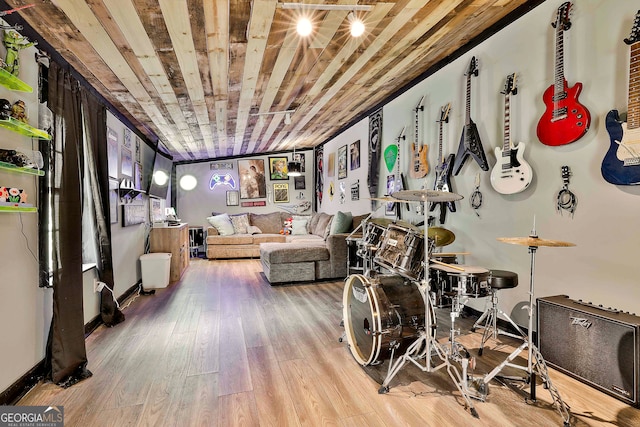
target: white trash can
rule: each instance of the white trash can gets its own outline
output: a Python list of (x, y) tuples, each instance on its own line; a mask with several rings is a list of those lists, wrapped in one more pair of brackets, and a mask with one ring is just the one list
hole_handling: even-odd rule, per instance
[(150, 254), (145, 254), (140, 257), (142, 281), (143, 286), (146, 288), (166, 288), (170, 281), (170, 269), (171, 253), (148, 253)]

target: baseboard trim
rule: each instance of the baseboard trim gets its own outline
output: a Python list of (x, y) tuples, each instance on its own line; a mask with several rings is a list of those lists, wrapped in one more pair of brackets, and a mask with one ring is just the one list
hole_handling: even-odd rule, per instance
[[(44, 378), (45, 374), (45, 361), (44, 359), (22, 376), (5, 390), (0, 393), (0, 405), (14, 405), (32, 389), (38, 382)], [(85, 334), (85, 339), (103, 323), (100, 314), (87, 323), (84, 328)], [(119, 304), (121, 304), (136, 292), (142, 282), (141, 279), (126, 291), (117, 299)]]

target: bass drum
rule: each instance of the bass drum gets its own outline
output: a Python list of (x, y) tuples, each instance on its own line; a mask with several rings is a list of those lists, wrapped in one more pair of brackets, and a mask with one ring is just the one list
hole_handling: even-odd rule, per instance
[[(425, 321), (425, 308), (422, 296), (418, 289), (399, 276), (391, 275), (382, 275), (372, 278), (356, 274), (346, 279), (343, 295), (343, 317), (346, 337), (353, 357), (363, 366), (378, 364), (388, 358), (393, 347), (398, 346), (398, 351), (404, 351), (418, 335), (420, 329), (424, 329)], [(435, 323), (435, 317), (432, 313), (432, 319)]]

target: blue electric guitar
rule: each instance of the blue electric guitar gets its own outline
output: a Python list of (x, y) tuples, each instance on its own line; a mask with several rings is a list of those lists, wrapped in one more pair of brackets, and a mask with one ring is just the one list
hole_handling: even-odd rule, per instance
[(602, 175), (607, 182), (616, 185), (640, 185), (640, 98), (638, 94), (640, 90), (640, 78), (638, 78), (638, 61), (640, 61), (640, 10), (636, 15), (633, 27), (629, 38), (623, 41), (630, 46), (630, 63), (627, 122), (621, 120), (617, 110), (611, 110), (606, 117), (606, 127), (610, 137), (610, 147), (603, 160), (601, 168)]

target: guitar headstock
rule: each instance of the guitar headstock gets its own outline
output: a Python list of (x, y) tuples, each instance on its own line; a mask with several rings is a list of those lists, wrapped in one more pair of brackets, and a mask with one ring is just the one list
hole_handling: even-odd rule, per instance
[(471, 59), (469, 66), (466, 73), (465, 72), (465, 76), (469, 76), (473, 75), (477, 77), (479, 72), (478, 69), (478, 65), (479, 61), (478, 60), (474, 55)]
[(443, 122), (447, 123), (448, 121), (449, 114), (450, 110), (450, 103), (449, 103), (444, 106), (441, 107), (440, 120), (439, 118), (438, 122)]
[(556, 19), (554, 23), (552, 23), (552, 27), (558, 29), (565, 31), (569, 30), (571, 26), (570, 17), (571, 9), (572, 5), (571, 2), (565, 2), (558, 8), (557, 13)]
[(632, 29), (629, 38), (625, 38), (624, 41), (627, 45), (630, 45), (640, 41), (638, 37), (640, 32), (640, 10), (639, 10), (636, 15)]
[(516, 73), (511, 73), (513, 74), (508, 75), (506, 79), (505, 86), (502, 92), (501, 93), (505, 95), (516, 95), (517, 93), (516, 79), (517, 77)]

